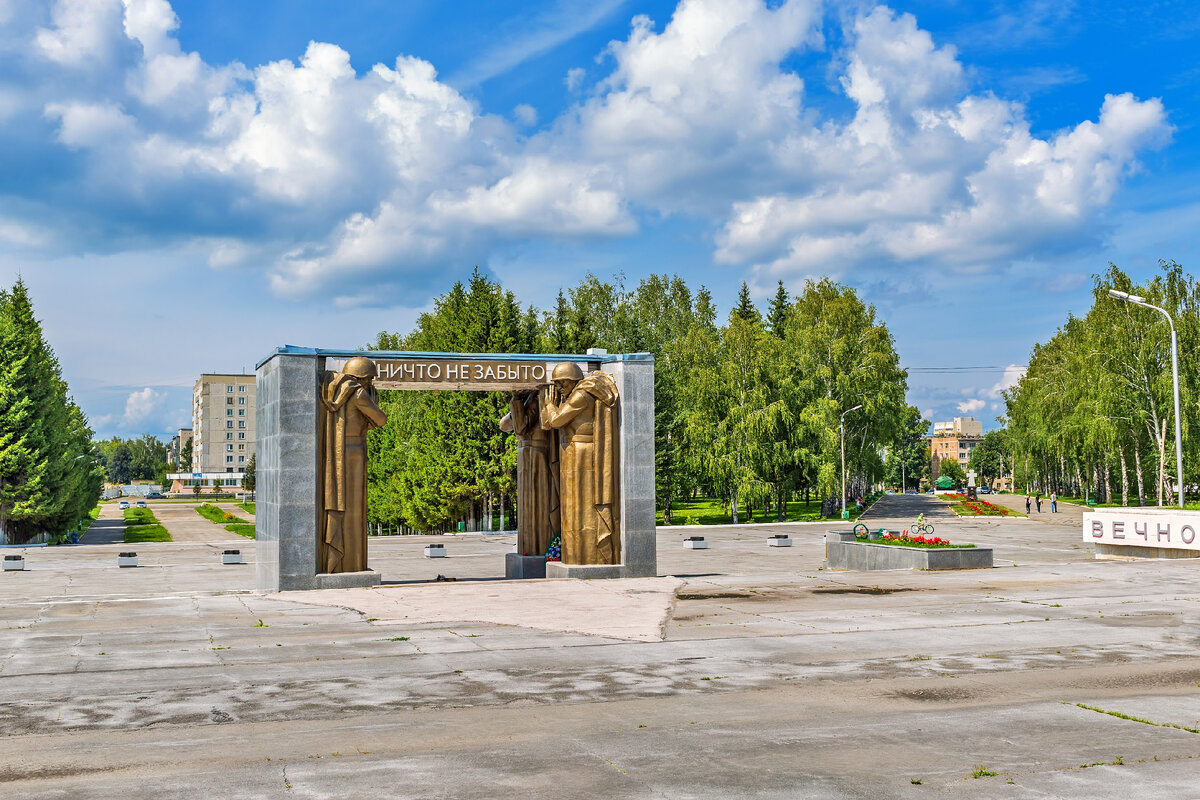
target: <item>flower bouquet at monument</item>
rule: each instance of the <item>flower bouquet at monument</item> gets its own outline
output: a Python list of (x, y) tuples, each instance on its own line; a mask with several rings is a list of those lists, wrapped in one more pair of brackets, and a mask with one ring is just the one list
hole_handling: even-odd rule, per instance
[(549, 545), (544, 558), (547, 562), (554, 561), (561, 561), (561, 534), (556, 534)]

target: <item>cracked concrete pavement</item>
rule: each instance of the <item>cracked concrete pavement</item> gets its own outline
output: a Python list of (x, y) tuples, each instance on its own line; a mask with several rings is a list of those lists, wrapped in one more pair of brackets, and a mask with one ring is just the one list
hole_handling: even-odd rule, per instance
[[(995, 547), (996, 568), (981, 571), (852, 573), (822, 570), (824, 523), (704, 528), (711, 550), (684, 550), (681, 542), (697, 528), (662, 528), (659, 533), (660, 578), (647, 582), (498, 581), (513, 535), (372, 538), (371, 563), (386, 580), (352, 610), (326, 592), (318, 605), (289, 594), (265, 596), (253, 593), (253, 565), (221, 566), (219, 541), (138, 545), (140, 568), (116, 568), (117, 544), (28, 549), (26, 572), (0, 574), (0, 797), (150, 798), (202, 792), (222, 798), (338, 797), (383, 792), (395, 797), (848, 798), (964, 797), (1195, 798), (1200, 777), (1200, 592), (1200, 561), (1096, 561), (1077, 527), (1040, 520), (939, 520), (938, 535)], [(446, 543), (450, 558), (425, 560), (421, 548), (433, 538)], [(770, 549), (765, 539), (786, 530), (796, 546)], [(661, 638), (641, 636), (651, 618), (663, 619)], [(595, 616), (591, 634), (571, 626)], [(241, 548), (252, 563), (254, 543), (243, 539)]]

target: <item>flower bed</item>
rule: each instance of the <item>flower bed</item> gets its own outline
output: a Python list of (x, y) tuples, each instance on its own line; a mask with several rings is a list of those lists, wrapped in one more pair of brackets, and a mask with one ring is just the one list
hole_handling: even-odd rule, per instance
[[(858, 539), (852, 531), (829, 531), (826, 535), (826, 566), (833, 569), (866, 570), (910, 569), (931, 570), (992, 568), (993, 564), (993, 548), (970, 545), (924, 544), (916, 542), (914, 537), (901, 534), (872, 541)], [(902, 539), (908, 539), (911, 544), (901, 544)], [(928, 540), (934, 537), (920, 537)]]
[(885, 533), (878, 539), (873, 540), (866, 536), (855, 537), (855, 541), (865, 543), (880, 544), (904, 547), (927, 548), (944, 548), (948, 547), (963, 548), (974, 548), (975, 544), (953, 544), (946, 540), (939, 537), (929, 537), (918, 535), (914, 536), (905, 531), (893, 536), (891, 532)]
[(961, 516), (1010, 516), (1017, 513), (1009, 509), (983, 500), (974, 501), (964, 501), (952, 504), (952, 509)]

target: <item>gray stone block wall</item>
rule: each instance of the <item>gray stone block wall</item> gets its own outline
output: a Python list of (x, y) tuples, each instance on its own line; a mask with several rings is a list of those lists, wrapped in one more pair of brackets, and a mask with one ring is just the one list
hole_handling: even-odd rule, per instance
[(277, 354), (262, 364), (257, 371), (257, 558), (257, 589), (264, 592), (315, 588), (317, 519), (317, 394), (319, 383), (319, 358), (314, 355)]
[(619, 456), (621, 464), (620, 507), (622, 577), (648, 577), (657, 575), (655, 506), (654, 361), (610, 361), (602, 365), (602, 370), (612, 375), (617, 385), (620, 399), (620, 427)]

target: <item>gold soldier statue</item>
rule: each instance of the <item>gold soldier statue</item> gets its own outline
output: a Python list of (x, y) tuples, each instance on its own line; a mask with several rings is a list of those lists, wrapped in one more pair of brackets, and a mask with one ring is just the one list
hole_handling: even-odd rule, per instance
[(558, 473), (555, 431), (542, 427), (538, 392), (534, 391), (514, 392), (510, 402), (510, 411), (499, 423), (501, 430), (516, 434), (518, 443), (517, 490), (518, 553), (529, 555), (545, 554), (553, 537), (560, 529)]
[(554, 368), (551, 385), (544, 387), (541, 406), (542, 426), (558, 430), (559, 476), (562, 559), (565, 564), (590, 565), (615, 565), (620, 563), (618, 486), (619, 474), (617, 430), (618, 395), (615, 381), (606, 373), (595, 371), (586, 376), (575, 362), (562, 362)]
[(377, 372), (376, 364), (366, 357), (358, 356), (348, 360), (340, 373), (331, 373), (322, 388), (320, 396), (321, 495), (322, 507), (319, 519), (318, 544), (318, 571), (328, 573), (352, 572), (367, 570), (367, 459), (366, 434), (369, 429), (385, 426), (388, 417), (377, 405), (377, 391), (373, 385)]

